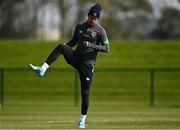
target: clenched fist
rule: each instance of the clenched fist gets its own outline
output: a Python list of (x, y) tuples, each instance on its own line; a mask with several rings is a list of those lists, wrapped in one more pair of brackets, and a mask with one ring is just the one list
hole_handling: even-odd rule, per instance
[(92, 47), (91, 46), (91, 43), (87, 41), (85, 41), (83, 42), (85, 47), (88, 48)]

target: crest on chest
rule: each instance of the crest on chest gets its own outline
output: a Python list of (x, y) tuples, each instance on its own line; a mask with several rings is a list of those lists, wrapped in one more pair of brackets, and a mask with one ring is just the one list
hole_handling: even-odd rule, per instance
[(90, 29), (88, 29), (87, 32), (91, 37), (95, 38), (97, 35), (98, 34), (97, 31)]

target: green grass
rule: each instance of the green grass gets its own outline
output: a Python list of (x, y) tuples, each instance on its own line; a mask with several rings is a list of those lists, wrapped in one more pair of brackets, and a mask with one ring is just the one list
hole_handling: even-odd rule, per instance
[[(180, 65), (180, 58), (178, 58), (180, 54), (180, 46), (179, 41), (110, 41), (110, 50), (109, 54), (100, 54), (97, 60), (97, 65), (95, 66), (99, 68), (106, 67), (124, 67), (128, 68), (161, 67), (179, 67)], [(26, 67), (30, 63), (41, 65), (47, 57), (52, 50), (53, 49), (58, 45), (58, 42), (47, 42), (39, 41), (7, 40), (1, 40), (0, 43), (0, 58), (1, 60), (0, 67)], [(61, 68), (67, 67), (67, 64), (65, 63), (63, 58), (62, 58), (55, 62), (56, 63), (52, 65), (52, 67)]]
[[(87, 129), (121, 129), (119, 128), (128, 129), (171, 129), (180, 128), (180, 108), (165, 107), (167, 108), (159, 107), (152, 108), (148, 107), (135, 107), (137, 106), (131, 107), (123, 106), (123, 104), (115, 103), (110, 104), (103, 102), (91, 102), (89, 114), (87, 120)], [(21, 129), (63, 129), (76, 129), (79, 116), (79, 107), (75, 107), (72, 102), (66, 102), (62, 101), (54, 102), (40, 101), (42, 102), (8, 102), (4, 107), (0, 109), (0, 119), (1, 123), (0, 128), (3, 129), (16, 129), (14, 128)]]
[[(154, 92), (155, 107), (149, 107), (150, 93), (150, 72), (120, 72), (116, 71), (112, 72), (99, 72), (95, 70), (93, 84), (92, 84), (90, 96), (90, 106), (87, 124), (89, 129), (112, 129), (117, 128), (132, 129), (150, 129), (165, 129), (180, 128), (180, 72), (155, 72), (155, 78), (154, 82), (155, 88)], [(28, 69), (24, 71), (14, 70), (6, 70), (4, 73), (4, 84), (5, 94), (4, 105), (0, 110), (0, 129), (14, 128), (21, 129), (40, 129), (44, 128), (49, 129), (53, 128), (62, 129), (76, 129), (80, 111), (80, 105), (75, 107), (74, 104), (74, 72), (71, 67), (65, 63), (64, 59), (62, 58), (56, 61), (48, 71), (44, 78), (38, 78), (30, 71)], [(96, 68), (169, 68), (180, 67), (180, 46), (179, 41), (111, 41), (111, 50), (109, 54), (104, 54), (102, 53), (98, 56)], [(20, 67), (27, 68), (29, 63), (41, 65), (54, 47), (57, 46), (57, 42), (28, 41), (20, 40), (0, 40), (0, 68), (13, 68)], [(68, 68), (70, 72), (58, 71), (53, 71), (53, 68)]]
[[(70, 101), (74, 101), (74, 94), (75, 90), (74, 81), (74, 73), (73, 69), (68, 72), (64, 72), (60, 70), (58, 71), (53, 71), (51, 68), (46, 74), (44, 78), (38, 78), (35, 74), (28, 70), (23, 71), (13, 70), (15, 71), (8, 70), (4, 72), (5, 101), (27, 101), (31, 100), (42, 101), (47, 100), (52, 101), (65, 100)], [(149, 106), (150, 102), (150, 76), (149, 72), (121, 72), (115, 71), (117, 72), (94, 72), (94, 78), (93, 83), (91, 87), (91, 96), (92, 100), (99, 101), (99, 102), (103, 101), (116, 102), (130, 104), (137, 104), (137, 102), (139, 106)], [(180, 95), (180, 73), (176, 72), (156, 72), (155, 77), (154, 86), (155, 84), (155, 106), (167, 106), (180, 107), (180, 101), (179, 103), (180, 98), (179, 93)]]

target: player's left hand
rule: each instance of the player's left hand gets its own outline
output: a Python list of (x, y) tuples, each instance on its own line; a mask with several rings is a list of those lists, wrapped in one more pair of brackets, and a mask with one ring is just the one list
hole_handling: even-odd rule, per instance
[(88, 48), (92, 47), (91, 46), (91, 43), (87, 41), (85, 41), (83, 42), (85, 47)]

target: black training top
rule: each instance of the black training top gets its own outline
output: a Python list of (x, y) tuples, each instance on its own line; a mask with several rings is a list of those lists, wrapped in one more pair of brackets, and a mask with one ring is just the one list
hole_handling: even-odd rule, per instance
[[(72, 47), (74, 47), (76, 44), (77, 46), (74, 52), (78, 57), (80, 59), (84, 62), (91, 65), (95, 65), (96, 61), (97, 53), (100, 52), (106, 52), (106, 54), (109, 50), (109, 43), (106, 32), (105, 31), (102, 26), (98, 24), (94, 25), (93, 26), (88, 24), (86, 22), (82, 24), (78, 24), (75, 29), (73, 36), (69, 42), (66, 44)], [(91, 46), (88, 48), (84, 46), (84, 41), (87, 41), (91, 43)]]

